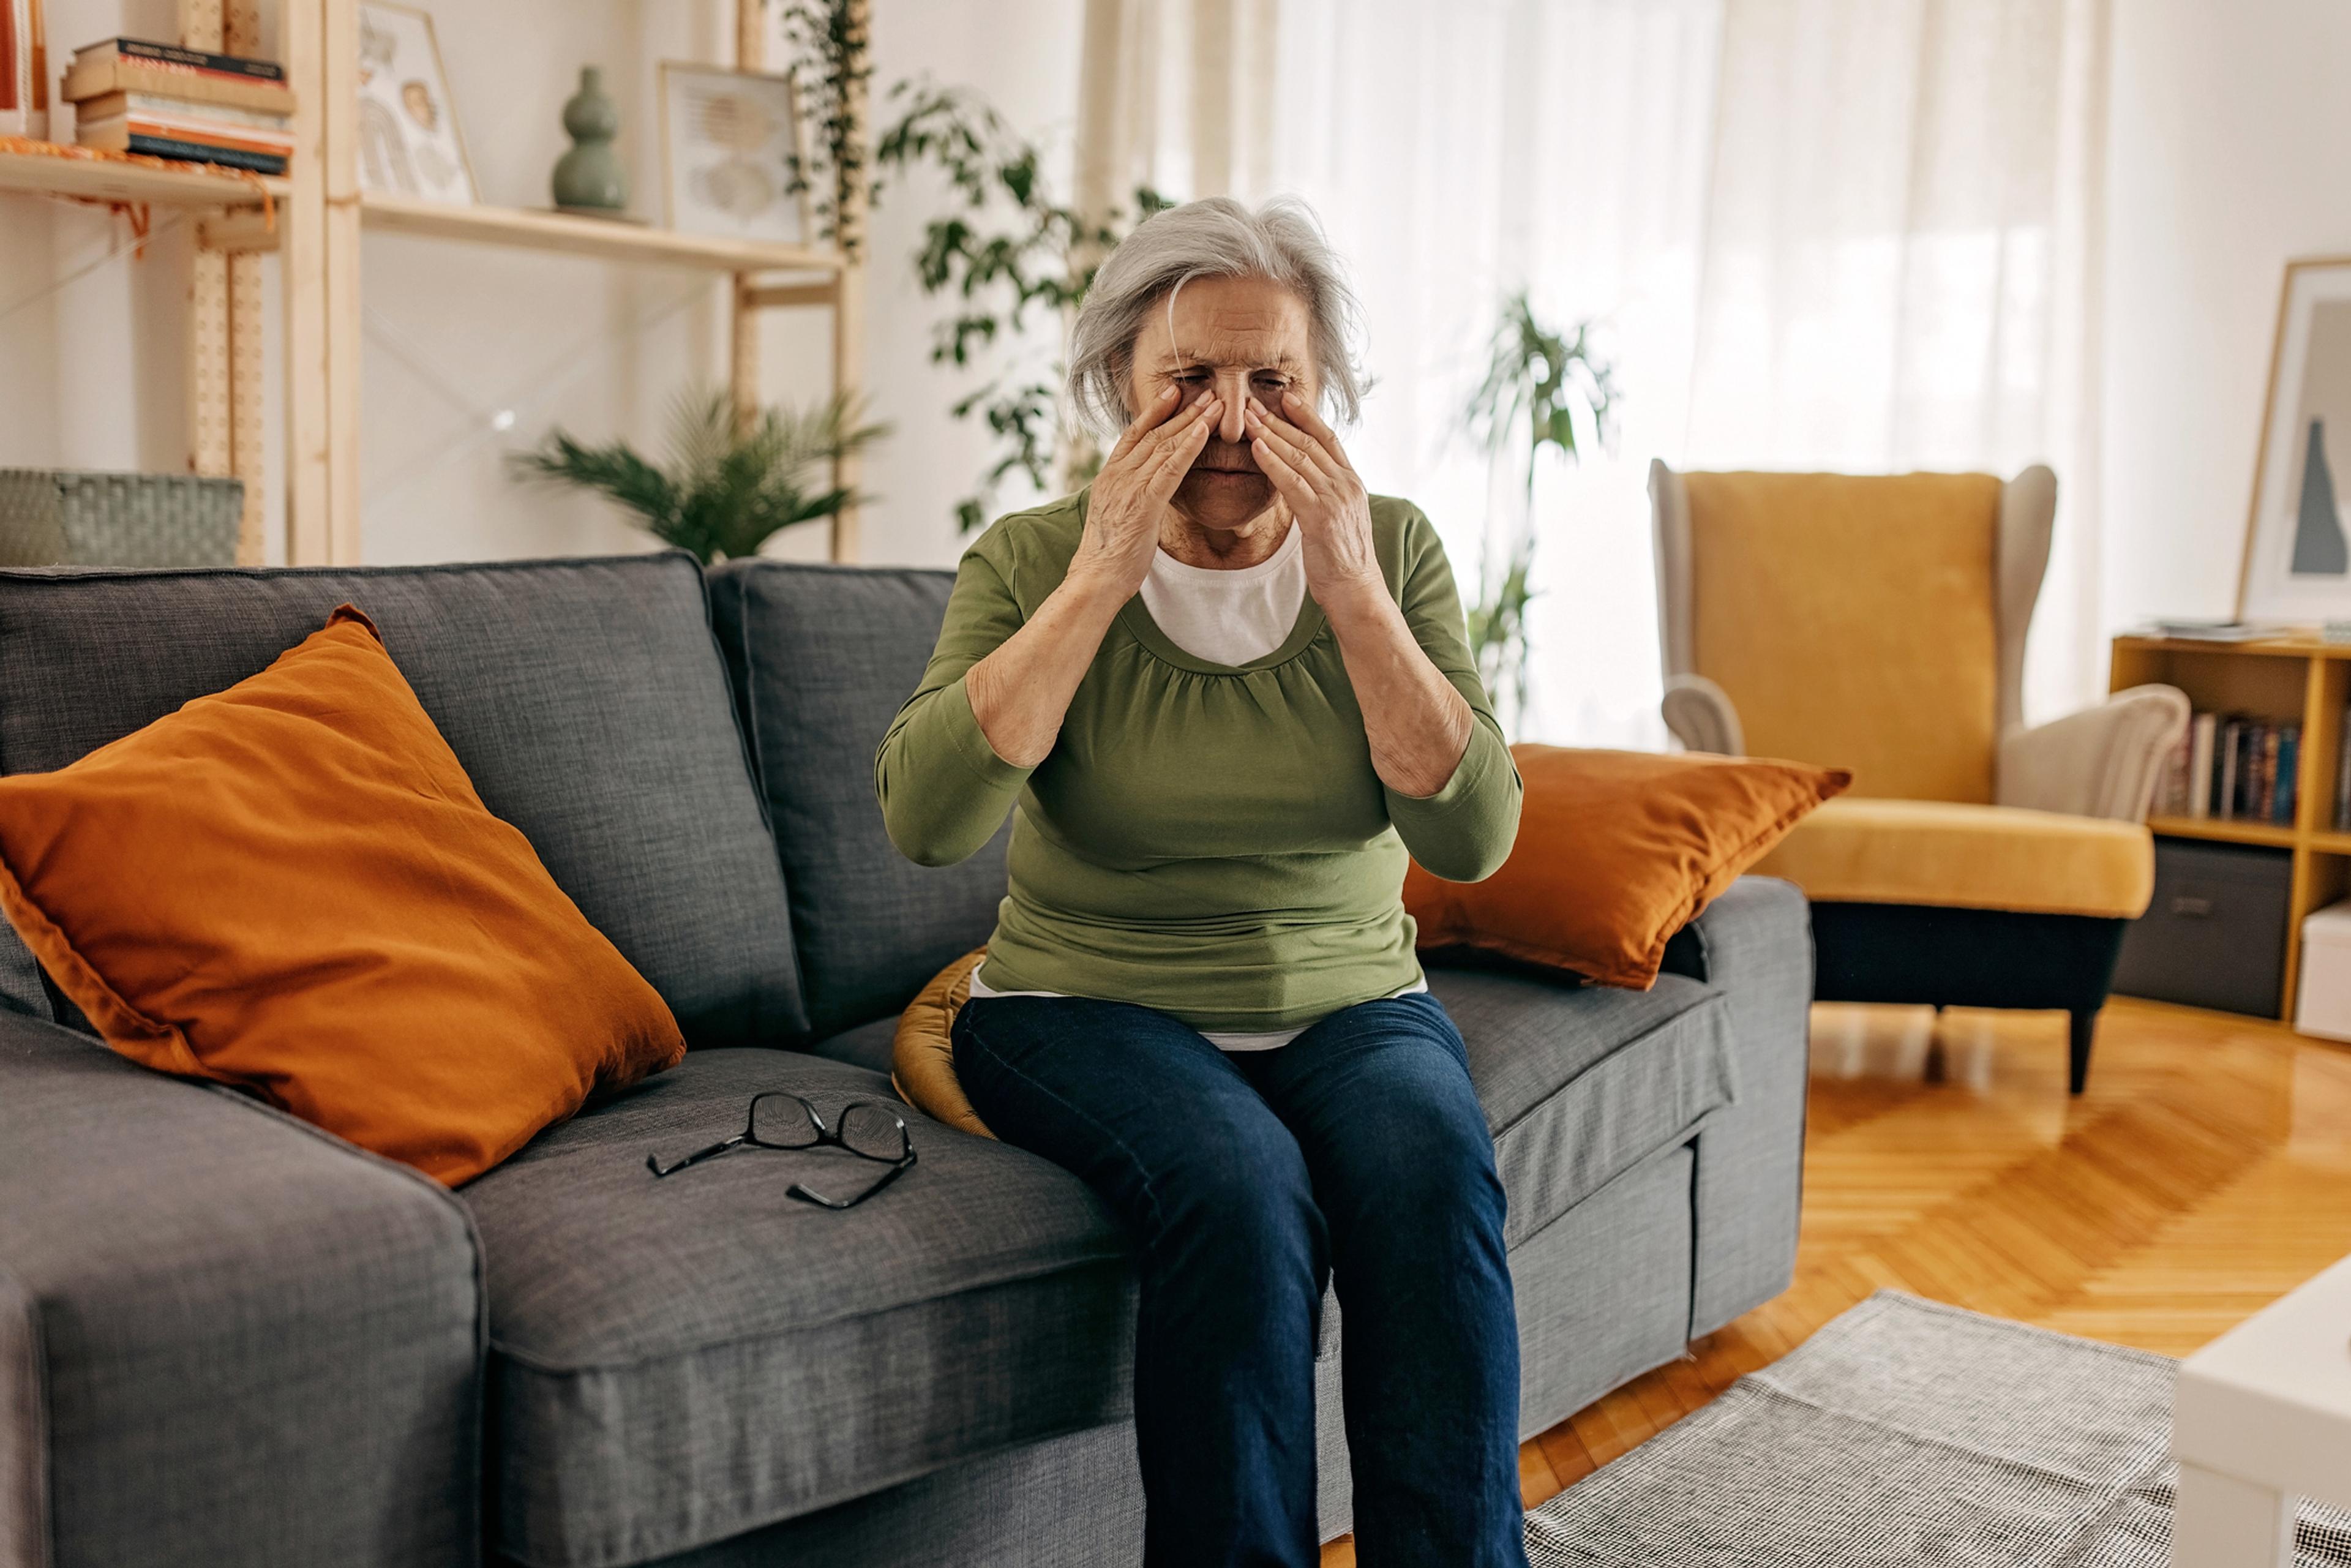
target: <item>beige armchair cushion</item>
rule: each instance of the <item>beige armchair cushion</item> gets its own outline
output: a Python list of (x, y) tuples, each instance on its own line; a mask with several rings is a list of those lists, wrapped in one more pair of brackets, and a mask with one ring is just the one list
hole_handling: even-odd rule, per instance
[(1848, 798), (1828, 801), (1801, 823), (1751, 870), (1795, 883), (1815, 902), (1895, 904), (2135, 919), (2151, 897), (2154, 872), (2152, 836), (2143, 824), (2016, 808)]
[(1851, 768), (1855, 796), (1990, 803), (1994, 798), (2000, 667), (1995, 560), (2003, 486), (1988, 474), (1921, 474), (1893, 476), (1750, 473), (1686, 474), (1693, 669), (1722, 689), (1750, 753)]

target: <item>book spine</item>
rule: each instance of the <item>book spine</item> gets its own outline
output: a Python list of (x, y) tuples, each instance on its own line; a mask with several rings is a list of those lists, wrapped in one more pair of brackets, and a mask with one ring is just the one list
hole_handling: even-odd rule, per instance
[(78, 135), (85, 140), (120, 133), (267, 153), (286, 158), (291, 154), (294, 141), (290, 134), (248, 130), (238, 126), (213, 124), (179, 118), (133, 114), (78, 125)]
[(2217, 725), (2217, 716), (2210, 712), (2193, 716), (2190, 727), (2192, 747), (2189, 772), (2190, 793), (2189, 815), (2192, 818), (2201, 820), (2211, 816), (2214, 784), (2214, 750)]
[(2239, 769), (2242, 723), (2233, 717), (2225, 721), (2220, 733), (2219, 778), (2216, 790), (2214, 816), (2225, 820), (2234, 816), (2237, 778)]
[(2254, 815), (2258, 821), (2273, 821), (2277, 788), (2279, 747), (2279, 726), (2265, 723), (2262, 729), (2259, 775), (2260, 788)]
[(267, 175), (283, 174), (288, 160), (283, 155), (259, 151), (212, 146), (176, 139), (132, 134), (129, 138), (126, 152), (183, 162), (208, 162)]
[(26, 132), (28, 97), (28, 39), (24, 37), (22, 0), (0, 0), (0, 134), (15, 135)]
[(2333, 826), (2335, 831), (2351, 831), (2351, 707), (2346, 707), (2335, 762)]
[(2273, 822), (2283, 826), (2292, 826), (2295, 821), (2299, 793), (2297, 776), (2300, 758), (2301, 728), (2299, 725), (2288, 725), (2281, 731), (2277, 747), (2276, 778)]
[(174, 69), (141, 60), (110, 57), (78, 62), (67, 73), (61, 96), (68, 101), (79, 103), (118, 92), (150, 93), (208, 104), (219, 104), (277, 114), (293, 114), (297, 97), (283, 84)]
[(50, 133), (50, 90), (45, 12), (46, 0), (26, 0), (26, 37), (24, 43), (29, 78), (29, 88), (26, 101), (28, 134), (35, 138), (47, 140)]
[(127, 37), (116, 37), (77, 49), (76, 61), (118, 58), (132, 59), (169, 68), (189, 70), (243, 79), (282, 83), (284, 69), (277, 62), (214, 53)]

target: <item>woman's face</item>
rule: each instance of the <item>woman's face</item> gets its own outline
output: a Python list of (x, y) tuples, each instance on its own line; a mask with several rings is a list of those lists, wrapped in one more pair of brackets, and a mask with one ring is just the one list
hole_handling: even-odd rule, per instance
[(1127, 397), (1130, 418), (1171, 383), (1186, 405), (1215, 390), (1223, 401), (1217, 426), (1171, 501), (1178, 515), (1198, 528), (1220, 530), (1240, 529), (1266, 514), (1274, 502), (1274, 489), (1255, 463), (1242, 418), (1246, 400), (1253, 398), (1278, 414), (1281, 393), (1291, 389), (1311, 404), (1319, 397), (1306, 305), (1295, 293), (1264, 277), (1194, 279), (1149, 312), (1134, 343)]

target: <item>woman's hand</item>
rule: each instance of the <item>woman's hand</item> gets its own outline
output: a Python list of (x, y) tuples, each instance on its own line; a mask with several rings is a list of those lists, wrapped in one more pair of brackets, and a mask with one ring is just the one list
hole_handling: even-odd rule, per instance
[(1001, 760), (1019, 768), (1036, 768), (1050, 753), (1071, 699), (1114, 616), (1140, 588), (1158, 545), (1161, 520), (1170, 499), (1214, 429), (1219, 404), (1213, 393), (1176, 414), (1172, 386), (1132, 422), (1111, 453), (1091, 491), (1083, 535), (1062, 581), (1019, 630), (964, 674), (967, 698), (985, 739)]
[(1171, 498), (1215, 429), (1222, 404), (1214, 392), (1176, 413), (1177, 389), (1170, 384), (1131, 422), (1112, 450), (1092, 486), (1082, 538), (1067, 575), (1122, 604), (1141, 588), (1159, 544), (1162, 523)]
[(1452, 779), (1468, 749), (1475, 719), (1468, 702), (1423, 651), (1386, 584), (1376, 558), (1366, 488), (1351, 466), (1335, 435), (1293, 391), (1282, 396), (1287, 421), (1251, 402), (1243, 412), (1255, 459), (1301, 531), (1308, 587), (1332, 627), (1362, 713), (1374, 767), (1384, 784), (1398, 794), (1421, 800), (1439, 793)]
[(1308, 590), (1329, 615), (1343, 616), (1365, 604), (1369, 595), (1392, 605), (1374, 550), (1367, 490), (1347, 458), (1337, 436), (1293, 390), (1281, 393), (1283, 417), (1268, 411), (1252, 397), (1244, 408), (1244, 423), (1251, 437), (1253, 457), (1301, 530)]

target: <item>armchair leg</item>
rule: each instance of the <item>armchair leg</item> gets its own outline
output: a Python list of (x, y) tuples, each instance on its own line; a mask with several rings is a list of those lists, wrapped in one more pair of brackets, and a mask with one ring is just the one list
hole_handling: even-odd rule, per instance
[(2078, 1096), (2085, 1091), (2098, 1015), (2097, 1010), (2074, 1010), (2069, 1013), (2069, 1093)]

